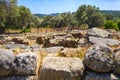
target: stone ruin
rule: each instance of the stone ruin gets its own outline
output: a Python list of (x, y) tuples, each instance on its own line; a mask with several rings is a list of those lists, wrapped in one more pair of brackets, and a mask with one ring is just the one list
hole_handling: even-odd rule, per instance
[[(120, 80), (120, 56), (120, 32), (110, 30), (106, 30), (95, 28), (91, 28), (93, 29), (85, 30), (86, 31), (76, 30), (69, 33), (56, 33), (48, 35), (34, 36), (30, 36), (23, 38), (17, 36), (17, 37), (8, 37), (4, 39), (0, 39), (0, 45), (1, 43), (0, 50), (0, 80)], [(28, 45), (34, 41), (35, 45)]]

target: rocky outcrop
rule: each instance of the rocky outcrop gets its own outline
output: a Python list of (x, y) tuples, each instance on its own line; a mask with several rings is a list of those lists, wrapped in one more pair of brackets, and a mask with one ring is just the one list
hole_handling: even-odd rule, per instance
[(104, 30), (97, 28), (92, 28), (88, 30), (87, 33), (88, 36), (93, 36), (98, 37), (107, 38), (111, 36), (111, 33), (110, 33), (105, 30)]
[(75, 47), (73, 48), (77, 47), (78, 41), (78, 39), (73, 38), (66, 36), (68, 37), (64, 36), (60, 37), (62, 36), (56, 36), (56, 37), (49, 39), (51, 38), (48, 38), (45, 40), (44, 47), (50, 47), (57, 46), (70, 47)]
[(111, 73), (101, 73), (93, 72), (89, 72), (85, 77), (85, 79), (83, 80), (120, 80), (120, 76), (119, 75), (115, 75)]
[(22, 44), (4, 44), (3, 46), (7, 49), (14, 49), (18, 48), (23, 49), (29, 49), (30, 47), (26, 45)]
[(0, 80), (39, 80), (38, 77), (34, 76), (9, 76), (5, 77), (0, 77)]
[(89, 68), (97, 72), (108, 72), (112, 70), (113, 69), (113, 65), (114, 61), (112, 55), (112, 51), (107, 47), (99, 46), (97, 45), (92, 47), (86, 52), (84, 60), (84, 62)]
[(8, 50), (0, 49), (0, 76), (4, 76), (8, 75), (12, 72), (13, 68), (14, 60), (14, 53), (12, 51)]
[(16, 74), (23, 75), (32, 75), (36, 74), (37, 64), (37, 55), (33, 53), (20, 53), (16, 56), (15, 63), (14, 70)]
[(96, 44), (102, 46), (119, 46), (120, 45), (120, 41), (116, 40), (117, 39), (112, 39), (104, 38), (92, 37), (90, 35), (89, 40), (89, 42), (96, 45)]
[(113, 55), (115, 60), (115, 64), (114, 73), (116, 74), (120, 74), (120, 49), (118, 49), (118, 51), (117, 49)]
[(47, 57), (43, 59), (42, 66), (40, 73), (40, 80), (82, 80), (81, 78), (83, 74), (83, 69), (84, 69), (83, 67), (82, 60), (81, 60), (78, 58), (69, 58), (55, 57)]
[[(110, 74), (105, 73), (99, 74), (101, 73), (97, 73), (91, 72), (93, 73), (88, 73), (90, 74), (86, 75), (85, 80), (109, 80), (114, 80), (112, 79), (111, 78)], [(115, 78), (115, 80), (116, 80), (116, 79)]]

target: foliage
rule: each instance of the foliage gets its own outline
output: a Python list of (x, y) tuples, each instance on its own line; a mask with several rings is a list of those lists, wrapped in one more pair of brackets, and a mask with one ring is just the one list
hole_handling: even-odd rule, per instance
[(37, 18), (32, 15), (30, 10), (24, 6), (17, 6), (17, 0), (0, 0), (0, 27), (5, 27), (5, 29), (24, 29), (22, 30), (27, 29), (34, 25), (35, 26), (41, 25), (40, 24), (39, 18)]
[(113, 21), (106, 21), (105, 25), (104, 25), (106, 29), (112, 29), (119, 30), (117, 23)]
[(31, 29), (25, 29), (20, 32), (22, 33), (30, 33), (31, 31)]
[(120, 11), (114, 10), (101, 10), (100, 12), (105, 14), (109, 16), (110, 17), (112, 17), (111, 21), (114, 17), (115, 18), (119, 19), (120, 17)]
[(100, 12), (99, 8), (95, 6), (87, 5), (83, 5), (79, 7), (76, 13), (76, 18), (79, 24), (80, 25), (84, 24), (88, 24), (89, 28), (94, 27), (103, 26), (104, 24), (104, 17)]
[(120, 19), (117, 24), (120, 31)]
[[(83, 5), (78, 8), (76, 12), (72, 13), (68, 12), (61, 13), (57, 13), (48, 15), (42, 15), (42, 17), (38, 17), (32, 14), (29, 8), (27, 8), (24, 6), (18, 6), (17, 4), (17, 0), (0, 0), (0, 27), (6, 29), (6, 31), (10, 31), (7, 29), (21, 29), (23, 33), (24, 32), (29, 32), (28, 28), (29, 30), (32, 27), (40, 28), (41, 27), (53, 27), (55, 28), (68, 27), (72, 28), (80, 26), (81, 27), (82, 25), (82, 28), (86, 27), (86, 26), (90, 28), (93, 27), (99, 27), (104, 26), (104, 22), (105, 24), (105, 28), (115, 29), (116, 30), (120, 29), (120, 21), (117, 20), (119, 17), (119, 13), (120, 11), (110, 11), (111, 14), (108, 14), (109, 11), (100, 11), (98, 7), (89, 5)], [(110, 20), (105, 22), (105, 19)], [(112, 14), (116, 14), (117, 15), (117, 19), (115, 15)], [(113, 21), (109, 21), (111, 20), (113, 20)], [(118, 23), (114, 23), (117, 22), (118, 21)]]

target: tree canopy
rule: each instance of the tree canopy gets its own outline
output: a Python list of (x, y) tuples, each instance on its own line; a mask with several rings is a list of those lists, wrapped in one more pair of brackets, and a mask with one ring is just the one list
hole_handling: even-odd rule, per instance
[(90, 27), (88, 28), (94, 27), (103, 26), (104, 24), (104, 16), (100, 13), (100, 9), (98, 7), (89, 5), (83, 5), (81, 6), (80, 6), (76, 12), (76, 18), (77, 20), (79, 25), (86, 24)]
[[(32, 27), (37, 27), (35, 28), (44, 27), (60, 28), (63, 27), (83, 27), (88, 26), (88, 28), (105, 26), (105, 28), (109, 28), (116, 29), (116, 30), (120, 29), (120, 20), (119, 22), (116, 17), (115, 19), (115, 16), (108, 14), (102, 13), (98, 7), (90, 5), (82, 5), (78, 8), (76, 12), (70, 13), (72, 12), (68, 12), (60, 13), (56, 15), (52, 15), (43, 17), (39, 17), (32, 14), (29, 8), (28, 8), (24, 6), (18, 6), (17, 4), (17, 0), (0, 0), (0, 27), (2, 27), (6, 29), (22, 29), (22, 30), (31, 28)], [(116, 23), (114, 24), (115, 21)], [(117, 24), (117, 20), (118, 22)]]

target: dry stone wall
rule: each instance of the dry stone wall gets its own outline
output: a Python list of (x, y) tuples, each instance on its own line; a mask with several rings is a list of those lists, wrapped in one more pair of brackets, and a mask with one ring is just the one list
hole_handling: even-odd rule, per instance
[[(104, 30), (96, 28), (92, 28), (92, 29), (87, 30), (85, 34), (81, 33), (79, 30), (70, 32), (71, 33), (66, 33), (54, 34), (45, 36), (35, 37), (28, 37), (28, 41), (25, 41), (25, 39), (15, 38), (12, 39), (13, 42), (11, 42), (4, 44), (0, 50), (0, 80), (120, 80), (120, 42), (118, 38), (119, 37), (114, 37), (115, 33), (109, 32), (106, 30)], [(36, 44), (32, 46), (29, 46), (28, 43), (30, 42), (29, 40), (33, 40), (35, 39)], [(83, 52), (81, 48), (87, 49), (86, 50), (86, 52), (82, 53)], [(80, 60), (81, 56), (83, 56), (82, 59), (81, 58)], [(48, 55), (51, 54), (53, 55)]]

